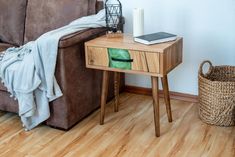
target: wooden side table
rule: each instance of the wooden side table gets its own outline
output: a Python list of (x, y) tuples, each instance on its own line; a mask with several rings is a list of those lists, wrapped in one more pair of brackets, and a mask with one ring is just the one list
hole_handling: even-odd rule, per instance
[[(158, 138), (160, 135), (160, 128), (159, 105), (159, 94), (158, 79), (160, 76), (163, 87), (165, 101), (168, 118), (168, 122), (172, 122), (172, 117), (170, 101), (169, 94), (167, 74), (182, 62), (182, 52), (183, 38), (178, 38), (174, 41), (152, 45), (145, 45), (134, 42), (132, 36), (124, 34), (122, 37), (113, 38), (109, 38), (105, 36), (100, 37), (92, 40), (85, 43), (86, 57), (86, 67), (89, 68), (103, 70), (102, 91), (101, 101), (100, 124), (104, 124), (105, 108), (107, 94), (108, 90), (108, 86), (109, 72), (111, 71), (115, 72), (115, 111), (118, 112), (119, 82), (120, 76), (120, 72), (136, 74), (140, 74), (147, 75), (151, 76), (152, 85), (153, 107), (154, 111), (155, 133)], [(131, 68), (127, 70), (116, 68), (110, 67), (109, 54), (109, 48), (128, 50), (131, 58)]]

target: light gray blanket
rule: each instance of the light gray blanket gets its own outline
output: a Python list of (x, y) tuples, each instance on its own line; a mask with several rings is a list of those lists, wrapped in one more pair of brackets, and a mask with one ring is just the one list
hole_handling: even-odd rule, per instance
[(64, 36), (72, 33), (78, 31), (90, 28), (94, 28), (101, 27), (105, 26), (105, 11), (101, 10), (98, 14), (80, 18), (72, 22), (66, 26), (60, 28), (49, 32), (42, 35), (35, 41), (30, 42), (18, 48), (10, 48), (6, 50), (0, 58), (0, 77), (10, 93), (12, 97), (14, 97), (18, 100), (19, 108), (19, 115), (26, 130), (30, 130), (42, 122), (49, 118), (50, 114), (49, 107), (49, 102), (63, 95), (54, 75), (55, 70), (58, 47), (59, 39)]

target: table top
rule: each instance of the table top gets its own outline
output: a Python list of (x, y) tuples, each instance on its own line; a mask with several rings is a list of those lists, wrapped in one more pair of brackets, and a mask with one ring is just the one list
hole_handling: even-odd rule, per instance
[[(153, 76), (159, 76), (161, 77), (165, 75), (175, 68), (178, 65), (182, 62), (183, 39), (180, 37), (173, 41), (151, 45), (147, 45), (135, 42), (132, 36), (127, 34), (123, 34), (118, 37), (107, 37), (106, 35), (96, 38), (85, 43), (86, 55), (86, 67), (94, 69), (113, 71), (137, 74), (141, 74)], [(131, 69), (128, 70), (115, 67), (110, 67), (109, 65), (110, 61), (108, 52), (108, 48), (124, 49), (128, 50), (129, 55), (132, 60), (131, 65)]]
[(165, 49), (166, 49), (176, 43), (180, 40), (182, 40), (182, 38), (180, 37), (173, 41), (162, 43), (150, 45), (147, 45), (135, 42), (131, 34), (123, 34), (117, 37), (107, 37), (106, 35), (96, 38), (85, 43), (86, 46), (107, 47), (105, 48), (116, 48), (132, 50), (146, 51), (150, 52), (154, 52), (163, 53)]

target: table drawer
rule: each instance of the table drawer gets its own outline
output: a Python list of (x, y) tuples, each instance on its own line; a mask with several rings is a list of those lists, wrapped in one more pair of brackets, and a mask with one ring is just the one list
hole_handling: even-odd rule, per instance
[[(88, 46), (86, 51), (87, 55), (87, 64), (93, 66), (100, 66), (109, 68), (116, 68), (124, 70), (140, 71), (143, 72), (159, 73), (159, 66), (160, 62), (159, 57), (159, 53), (147, 52), (131, 50), (127, 51), (128, 50), (123, 50), (126, 51), (129, 53), (129, 58), (125, 60), (125, 59), (112, 58), (110, 52), (109, 54), (110, 49), (106, 48), (96, 47)], [(128, 68), (119, 68), (118, 65), (115, 67), (113, 67), (113, 64), (111, 64), (111, 60), (113, 62), (119, 62), (127, 65), (130, 64), (130, 66), (122, 66), (125, 67), (130, 67)], [(120, 49), (116, 49), (117, 51)]]
[(88, 47), (87, 50), (87, 64), (91, 65), (100, 66), (108, 67), (109, 65), (109, 58), (107, 48), (93, 47)]

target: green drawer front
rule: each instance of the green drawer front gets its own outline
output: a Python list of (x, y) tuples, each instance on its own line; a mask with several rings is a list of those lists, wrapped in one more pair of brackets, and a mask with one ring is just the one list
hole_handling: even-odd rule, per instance
[(108, 48), (109, 60), (109, 67), (123, 69), (127, 70), (131, 70), (131, 62), (133, 62), (133, 61), (130, 57), (130, 55), (128, 51), (129, 50), (122, 49)]

